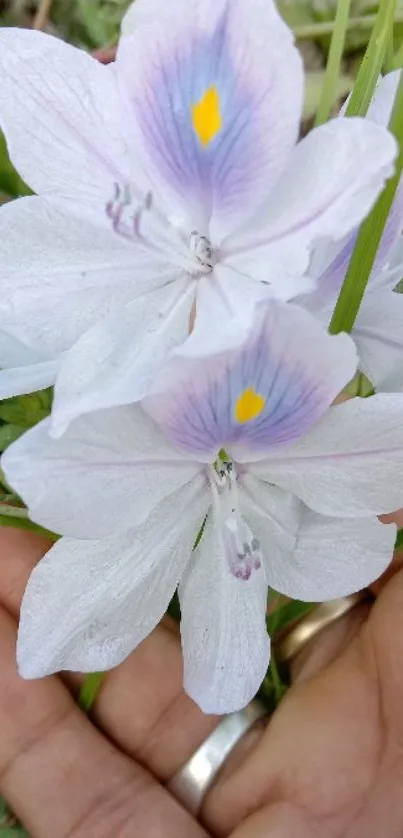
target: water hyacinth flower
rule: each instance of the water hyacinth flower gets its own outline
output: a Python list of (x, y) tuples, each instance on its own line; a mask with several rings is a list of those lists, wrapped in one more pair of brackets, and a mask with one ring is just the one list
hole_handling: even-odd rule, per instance
[[(334, 598), (359, 589), (381, 574), (392, 556), (396, 527), (379, 523), (376, 514), (398, 508), (403, 502), (403, 395), (382, 395), (329, 407), (339, 390), (354, 376), (357, 360), (354, 343), (348, 335), (329, 336), (313, 317), (296, 305), (273, 300), (259, 303), (253, 325), (239, 346), (208, 352), (195, 333), (172, 356), (144, 403), (101, 411), (76, 419), (60, 440), (49, 437), (49, 419), (27, 432), (3, 454), (2, 465), (7, 478), (27, 503), (32, 519), (63, 534), (33, 572), (23, 599), (17, 654), (21, 675), (32, 679), (62, 669), (105, 670), (119, 663), (146, 637), (162, 617), (179, 583), (185, 688), (205, 712), (226, 713), (244, 706), (255, 694), (265, 674), (270, 654), (265, 619), (268, 587), (307, 600)], [(196, 549), (192, 552), (200, 528), (204, 528)]]
[(171, 0), (136, 0), (126, 19), (114, 66), (102, 66), (82, 51), (42, 33), (4, 28), (0, 32), (0, 121), (14, 165), (37, 195), (12, 202), (1, 209), (0, 314), (2, 341), (13, 340), (14, 355), (6, 344), (0, 365), (0, 398), (56, 383), (52, 432), (59, 435), (77, 414), (142, 399), (166, 354), (186, 338), (196, 302), (196, 329), (201, 318), (214, 319), (222, 334), (229, 320), (247, 317), (259, 286), (285, 300), (312, 287), (303, 277), (313, 244), (322, 239), (340, 240), (363, 219), (392, 170), (396, 143), (385, 129), (360, 118), (334, 120), (297, 143), (303, 91), (302, 63), (292, 37), (271, 0)]
[[(403, 182), (401, 180), (388, 218), (364, 297), (352, 332), (360, 357), (360, 368), (378, 391), (403, 391), (403, 295), (395, 292), (396, 285), (403, 277)], [(309, 275), (318, 284), (315, 292), (300, 297), (298, 301), (319, 318), (326, 327), (329, 323), (346, 274), (356, 239), (356, 232), (341, 243), (319, 247), (314, 253)], [(390, 117), (401, 71), (395, 71), (380, 79), (367, 115), (368, 119), (380, 125), (387, 125)]]

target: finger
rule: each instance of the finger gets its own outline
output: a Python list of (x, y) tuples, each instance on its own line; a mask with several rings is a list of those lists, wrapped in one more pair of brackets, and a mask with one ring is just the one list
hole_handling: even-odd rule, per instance
[[(163, 780), (170, 778), (191, 755), (215, 727), (219, 717), (203, 715), (183, 691), (182, 660), (179, 637), (169, 624), (159, 626), (122, 665), (108, 674), (93, 710), (93, 717), (99, 726), (124, 750), (131, 756), (142, 762), (154, 775)], [(0, 600), (17, 618), (21, 600), (29, 575), (39, 559), (49, 547), (49, 543), (31, 533), (0, 528)]]
[[(318, 633), (307, 642), (291, 662), (290, 669), (292, 683), (300, 682), (313, 676), (338, 657), (358, 632), (368, 617), (371, 607), (371, 602), (365, 602), (356, 606)], [(385, 586), (390, 580), (403, 566), (403, 550), (396, 550), (391, 563), (383, 575), (369, 586), (369, 590), (375, 597), (379, 595)]]
[(51, 546), (51, 542), (47, 539), (34, 533), (11, 527), (0, 527), (0, 604), (14, 615), (18, 615), (22, 596), (30, 574), (37, 563)]
[[(401, 710), (403, 683), (403, 570), (399, 570), (383, 589), (366, 622), (342, 655), (316, 677), (293, 688), (273, 718), (264, 738), (232, 781), (235, 808), (238, 785), (249, 781), (256, 792), (260, 788), (260, 800), (254, 816), (235, 829), (230, 838), (259, 838), (265, 836), (276, 838), (353, 835), (364, 836), (379, 834), (380, 823), (386, 825), (388, 834), (399, 835), (403, 816), (403, 804), (399, 779), (403, 770), (403, 720)], [(227, 835), (228, 821), (222, 824), (218, 834)]]
[[(140, 761), (157, 777), (164, 781), (168, 779), (185, 763), (218, 723), (218, 717), (204, 715), (184, 692), (182, 685), (182, 658), (178, 633), (170, 628), (161, 624), (120, 667), (108, 673), (94, 708), (93, 716), (101, 729), (129, 755)], [(7, 599), (9, 608), (17, 614), (20, 600), (30, 572), (35, 565), (43, 546), (32, 534), (5, 536), (0, 529), (0, 591), (4, 572), (11, 568), (12, 584), (8, 586), (12, 596)], [(235, 750), (227, 764), (226, 769), (234, 770), (261, 737), (261, 729), (249, 733)], [(214, 807), (211, 817), (213, 825), (215, 816)], [(38, 687), (45, 682), (38, 681)]]
[(322, 671), (341, 654), (357, 634), (364, 623), (368, 618), (372, 604), (364, 602), (356, 606), (339, 618), (332, 624), (326, 627), (306, 643), (290, 663), (290, 675), (292, 683), (300, 683), (313, 677), (318, 673)]
[(403, 566), (403, 549), (399, 547), (394, 553), (391, 563), (379, 579), (374, 581), (369, 587), (372, 593), (377, 597), (386, 585), (396, 574)]
[[(350, 800), (364, 795), (370, 787), (379, 759), (379, 743), (370, 748), (370, 734), (379, 728), (379, 711), (378, 690), (390, 684), (387, 701), (395, 706), (396, 727), (393, 742), (402, 742), (401, 701), (403, 682), (401, 662), (402, 649), (389, 641), (401, 627), (399, 636), (403, 637), (403, 552), (397, 551), (391, 566), (375, 587), (380, 598), (376, 605), (361, 604), (315, 637), (296, 658), (291, 669), (294, 687), (273, 717), (264, 734), (231, 770), (230, 761), (207, 797), (203, 809), (204, 822), (219, 835), (225, 835), (242, 823), (231, 838), (264, 835), (274, 835), (285, 838), (292, 834), (316, 836), (317, 821), (307, 810), (317, 811), (321, 825), (321, 834), (330, 834), (324, 826), (327, 804), (326, 800), (327, 790), (321, 785), (328, 754), (332, 752), (332, 778), (336, 778), (334, 795), (338, 794), (336, 777), (348, 777), (350, 765), (357, 764), (357, 786), (350, 782), (350, 797), (340, 790), (342, 798), (340, 809), (347, 813)], [(360, 717), (359, 707), (365, 707), (367, 731), (360, 739), (368, 743), (367, 754), (358, 744), (356, 716)], [(375, 657), (367, 648), (378, 646), (377, 658), (383, 661), (385, 671), (378, 682), (372, 661)], [(340, 728), (340, 733), (335, 742), (327, 742), (327, 732)], [(310, 771), (301, 784), (301, 765), (310, 765)], [(303, 799), (298, 807), (297, 782), (303, 787)], [(397, 766), (398, 761), (396, 753), (391, 761)], [(324, 811), (318, 811), (322, 799), (324, 803)], [(387, 656), (381, 642), (388, 646)], [(343, 827), (335, 834), (345, 834)], [(249, 819), (250, 813), (259, 813)]]
[(388, 524), (389, 523), (395, 523), (399, 528), (403, 528), (403, 508), (386, 515), (379, 516), (380, 520), (384, 523)]
[(231, 833), (231, 838), (277, 838), (290, 838), (296, 836), (300, 838), (319, 838), (316, 824), (309, 819), (307, 813), (297, 807), (290, 802), (283, 801), (266, 807), (250, 817)]
[[(155, 773), (165, 777), (186, 761), (207, 734), (202, 732), (206, 719), (183, 693), (181, 688), (182, 678), (180, 648), (171, 632), (172, 646), (161, 645), (161, 627), (120, 667), (108, 676), (96, 707), (97, 718), (100, 725), (130, 753), (140, 756), (144, 763), (154, 767)], [(227, 763), (224, 770), (207, 797), (203, 811), (205, 821), (214, 834), (225, 835), (249, 814), (264, 804), (275, 779), (278, 759), (268, 758), (267, 733), (263, 737), (259, 732), (252, 742), (246, 737)], [(147, 687), (149, 655), (154, 658), (156, 687), (162, 694), (163, 701), (157, 698), (150, 714), (149, 709), (151, 692)], [(139, 683), (144, 685), (144, 694), (139, 700), (137, 696)], [(120, 723), (122, 716), (127, 726), (125, 731)], [(138, 724), (138, 712), (144, 714)], [(274, 770), (268, 773), (268, 761)], [(275, 737), (274, 741), (277, 748), (279, 739)], [(315, 713), (319, 713), (320, 707), (315, 707)], [(261, 742), (266, 742), (262, 751)], [(189, 703), (193, 709), (188, 712)], [(140, 652), (145, 656), (141, 661)]]
[[(122, 665), (107, 675), (92, 715), (97, 724), (126, 753), (140, 762), (162, 781), (169, 779), (189, 758), (219, 722), (217, 717), (204, 715), (183, 691), (182, 657), (177, 632), (164, 625), (158, 627), (146, 641)], [(49, 543), (33, 534), (23, 531), (0, 529), (0, 599), (14, 615), (18, 615), (21, 598), (30, 574), (39, 559), (49, 547)], [(82, 681), (80, 676), (72, 682)]]
[(148, 773), (115, 749), (88, 721), (78, 709), (58, 679), (53, 677), (34, 682), (23, 682), (15, 671), (15, 625), (11, 617), (0, 608), (0, 666), (2, 674), (2, 688), (0, 696), (0, 789), (28, 830), (33, 838), (81, 838), (92, 835), (103, 838), (142, 838), (146, 835), (163, 835), (169, 838), (203, 838), (206, 834)]
[[(170, 778), (192, 755), (217, 723), (217, 718), (204, 716), (196, 706), (183, 692), (180, 644), (176, 633), (161, 625), (120, 667), (108, 674), (94, 709), (94, 715), (99, 726), (128, 754), (138, 759), (162, 780)], [(0, 529), (0, 591), (4, 573), (11, 573), (7, 601), (10, 609), (17, 613), (20, 600), (29, 574), (39, 558), (43, 545), (32, 534), (5, 535)], [(226, 766), (225, 778), (242, 762), (261, 736), (261, 731), (251, 731), (234, 751)], [(213, 799), (208, 815), (212, 829), (220, 816)], [(217, 784), (218, 807), (221, 807), (220, 780)], [(12, 804), (18, 803), (20, 791), (15, 800), (9, 792)], [(247, 790), (246, 810), (250, 806), (249, 794)], [(29, 798), (24, 792), (24, 801), (29, 803)], [(241, 816), (245, 810), (241, 806), (239, 811)], [(45, 682), (37, 682), (38, 689)]]

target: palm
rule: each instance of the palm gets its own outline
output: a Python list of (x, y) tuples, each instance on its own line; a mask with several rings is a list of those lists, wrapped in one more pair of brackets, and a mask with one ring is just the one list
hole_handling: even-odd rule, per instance
[[(255, 786), (261, 789), (260, 811), (233, 833), (233, 838), (259, 838), (264, 835), (273, 838), (315, 838), (320, 835), (329, 838), (397, 838), (402, 835), (403, 807), (401, 792), (403, 718), (402, 714), (403, 672), (401, 664), (403, 649), (403, 571), (389, 582), (367, 620), (362, 616), (363, 623), (357, 634), (353, 623), (361, 618), (357, 615), (344, 625), (346, 632), (353, 635), (346, 643), (343, 637), (327, 636), (316, 649), (317, 661), (310, 658), (300, 672), (301, 682), (294, 687), (273, 718), (259, 749), (244, 770), (255, 774)], [(320, 658), (333, 657), (336, 645), (345, 649), (324, 669), (304, 680), (308, 670), (321, 665)]]
[[(180, 647), (175, 631), (163, 625), (121, 666), (109, 674), (96, 705), (95, 719), (104, 736), (80, 714), (59, 678), (24, 684), (16, 675), (14, 662), (15, 622), (6, 611), (15, 614), (29, 572), (46, 547), (43, 541), (18, 531), (1, 531), (0, 596), (4, 608), (0, 614), (0, 663), (4, 685), (0, 695), (0, 789), (36, 838), (92, 838), (155, 838), (201, 838), (207, 834), (237, 838), (315, 838), (319, 836), (347, 838), (399, 837), (403, 820), (403, 806), (400, 793), (403, 729), (401, 698), (403, 691), (403, 573), (398, 573), (385, 589), (368, 619), (357, 613), (322, 640), (300, 665), (298, 681), (274, 716), (263, 736), (256, 731), (242, 743), (208, 797), (203, 811), (205, 829), (192, 820), (151, 775), (163, 783), (188, 759), (217, 721), (203, 715), (182, 692)], [(353, 623), (360, 619), (365, 621), (357, 634)], [(67, 686), (74, 691), (78, 679), (72, 678)]]

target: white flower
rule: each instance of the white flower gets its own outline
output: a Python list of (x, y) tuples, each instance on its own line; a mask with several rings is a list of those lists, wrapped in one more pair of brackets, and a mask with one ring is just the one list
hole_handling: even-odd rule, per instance
[[(381, 395), (328, 408), (339, 391), (355, 373), (357, 359), (353, 341), (346, 335), (330, 337), (315, 319), (296, 305), (273, 300), (258, 304), (254, 324), (237, 348), (206, 353), (207, 342), (194, 334), (174, 353), (143, 404), (110, 409), (78, 418), (59, 441), (48, 437), (49, 419), (32, 429), (6, 451), (1, 463), (8, 480), (27, 502), (32, 519), (64, 535), (33, 571), (23, 600), (18, 645), (18, 662), (23, 677), (36, 677), (62, 669), (105, 670), (119, 663), (145, 638), (161, 618), (179, 583), (185, 688), (205, 712), (228, 712), (244, 706), (255, 694), (265, 674), (270, 652), (265, 620), (268, 585), (288, 595), (311, 600), (333, 598), (360, 589), (383, 571), (392, 556), (396, 527), (382, 525), (375, 516), (403, 505), (403, 395)], [(203, 536), (193, 553), (193, 543), (205, 520)]]
[[(231, 318), (247, 317), (258, 285), (285, 300), (312, 287), (304, 277), (313, 243), (324, 238), (341, 239), (362, 220), (391, 172), (397, 144), (385, 129), (360, 119), (338, 119), (318, 129), (297, 145), (303, 86), (301, 61), (290, 31), (280, 19), (272, 0), (137, 0), (127, 17), (114, 66), (102, 66), (83, 52), (42, 33), (2, 28), (0, 32), (0, 120), (14, 164), (38, 196), (24, 198), (1, 208), (0, 319), (3, 334), (19, 341), (21, 352), (11, 360), (7, 344), (0, 375), (0, 397), (53, 383), (61, 364), (55, 392), (53, 433), (60, 433), (77, 414), (142, 399), (167, 352), (186, 338), (192, 308), (197, 301), (196, 330), (200, 318), (213, 319), (222, 331)], [(30, 366), (25, 358), (27, 347), (32, 354)]]
[[(396, 285), (403, 277), (403, 180), (401, 180), (390, 212), (363, 300), (352, 332), (360, 357), (360, 367), (378, 391), (403, 391), (403, 295), (395, 292)], [(309, 276), (318, 284), (317, 290), (299, 298), (299, 302), (319, 318), (325, 326), (329, 324), (349, 263), (356, 239), (356, 232), (341, 243), (321, 246), (314, 252)], [(388, 124), (400, 75), (400, 70), (387, 75), (379, 81), (368, 114), (368, 119), (381, 125)]]

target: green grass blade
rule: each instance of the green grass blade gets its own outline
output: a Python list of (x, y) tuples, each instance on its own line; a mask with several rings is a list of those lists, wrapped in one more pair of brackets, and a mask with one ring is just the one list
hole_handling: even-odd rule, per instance
[(394, 176), (388, 181), (385, 188), (368, 217), (362, 224), (350, 262), (349, 266), (332, 318), (329, 330), (334, 334), (343, 331), (351, 332), (365, 291), (383, 232), (399, 183), (403, 168), (403, 72), (402, 70), (389, 125), (389, 128), (396, 138), (399, 144), (399, 152)]
[(369, 107), (378, 78), (381, 72), (390, 36), (393, 28), (396, 0), (381, 0), (374, 27), (363, 59), (357, 77), (355, 85), (350, 98), (346, 112), (346, 116), (365, 116)]
[(315, 126), (319, 126), (328, 120), (334, 103), (336, 98), (342, 58), (350, 10), (351, 0), (339, 0), (336, 15), (326, 69), (325, 76), (321, 98), (315, 120)]
[(399, 69), (403, 67), (403, 43), (402, 43), (395, 54), (394, 59), (394, 67), (395, 69)]

